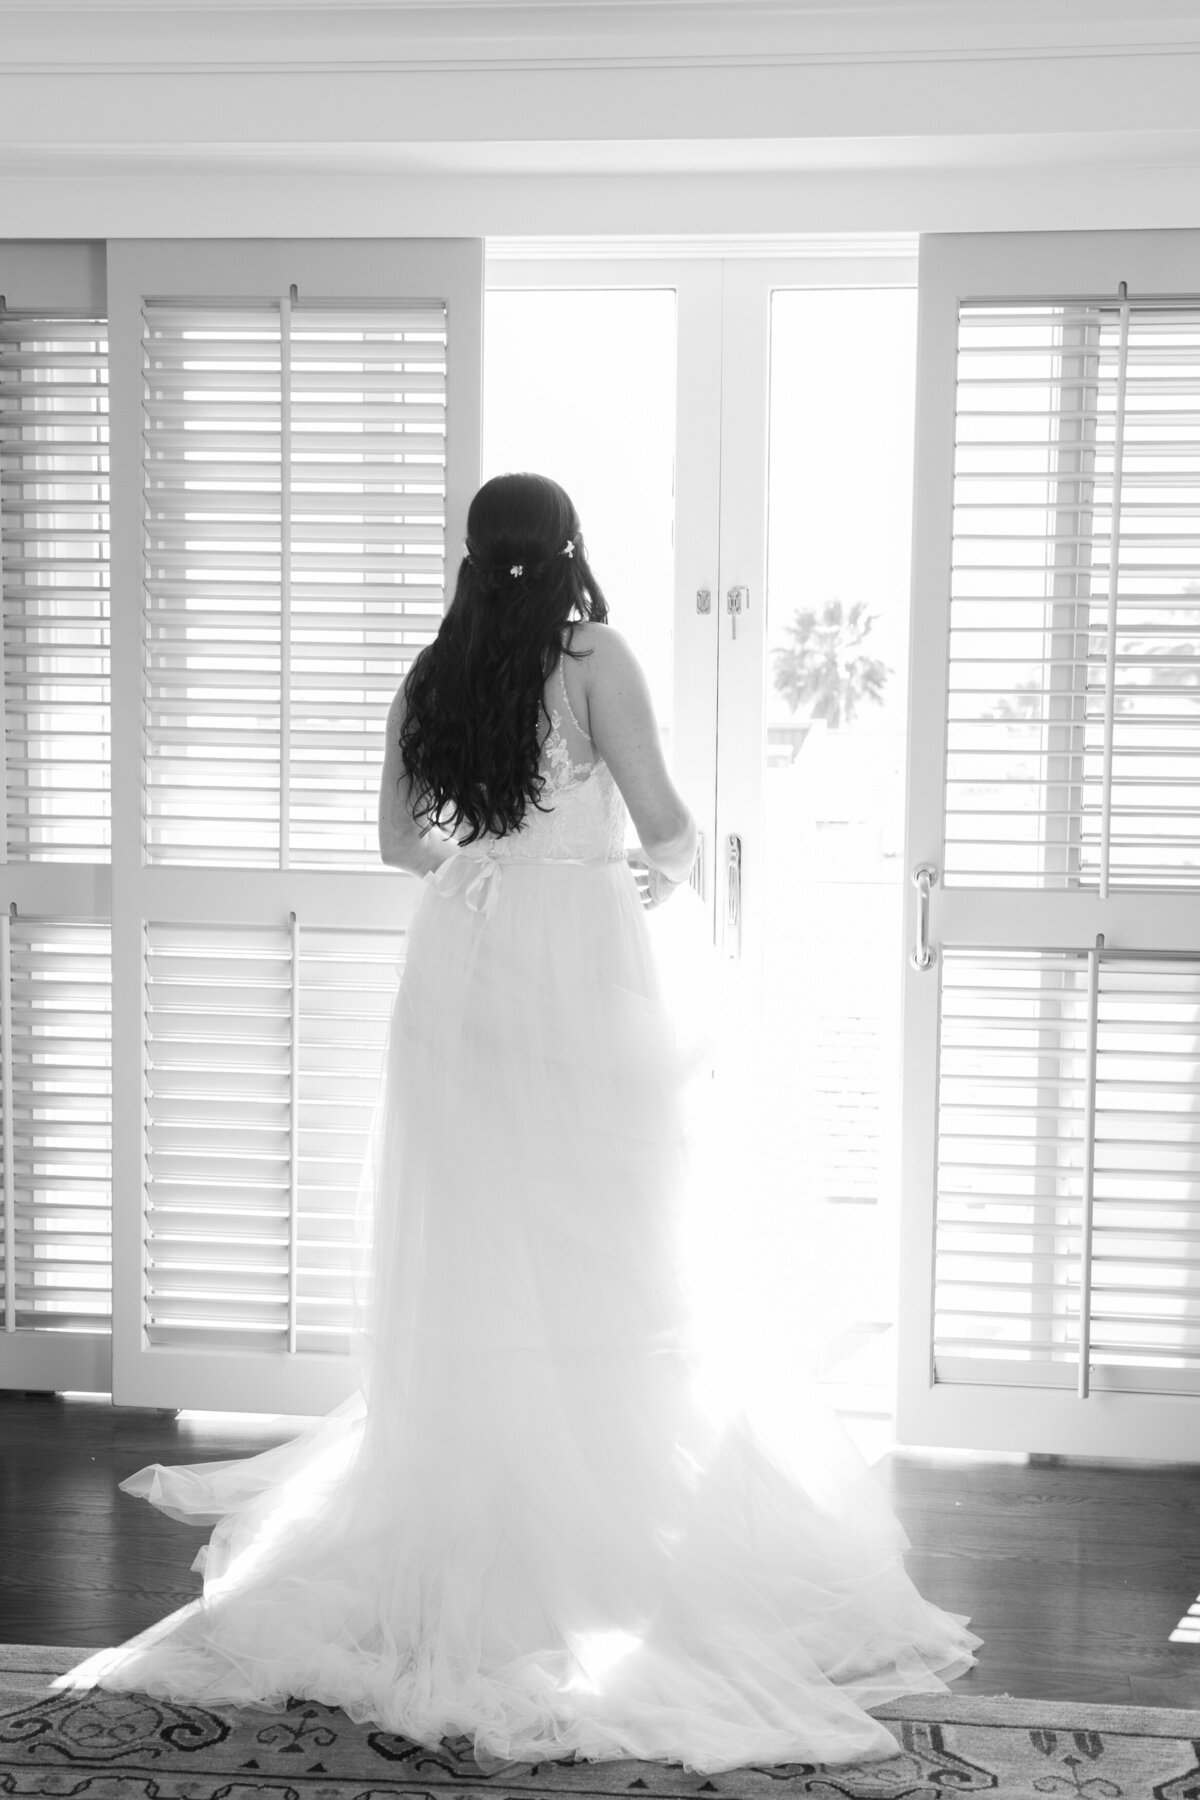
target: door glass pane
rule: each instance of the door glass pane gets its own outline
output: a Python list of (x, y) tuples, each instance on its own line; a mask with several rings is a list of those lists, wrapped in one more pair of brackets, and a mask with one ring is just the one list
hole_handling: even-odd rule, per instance
[(485, 304), (483, 476), (526, 470), (550, 476), (569, 492), (579, 513), (589, 556), (610, 606), (610, 622), (628, 638), (648, 677), (669, 760), (673, 703), (673, 562), (676, 327), (675, 293), (669, 289), (489, 290)]
[(766, 706), (766, 925), (764, 1002), (771, 1131), (767, 1153), (780, 1307), (797, 1322), (798, 1344), (844, 1414), (888, 1414), (892, 1401), (898, 1202), (898, 1116), (910, 524), (917, 298), (913, 289), (779, 290), (772, 297)]

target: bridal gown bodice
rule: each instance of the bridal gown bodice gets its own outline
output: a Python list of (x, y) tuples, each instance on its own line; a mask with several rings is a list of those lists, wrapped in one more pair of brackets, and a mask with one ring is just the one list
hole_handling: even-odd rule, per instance
[[(624, 857), (627, 813), (619, 788), (602, 756), (580, 761), (572, 756), (564, 730), (564, 718), (557, 705), (550, 705), (550, 727), (543, 741), (539, 770), (546, 782), (536, 805), (530, 805), (518, 830), (502, 836), (485, 836), (465, 848), (465, 854), (505, 860), (620, 860)], [(552, 680), (564, 705), (568, 705), (561, 669)], [(582, 727), (571, 717), (577, 737), (582, 737)]]
[[(700, 1095), (710, 1118), (722, 1113), (700, 1050), (679, 1023), (714, 960), (704, 905), (687, 887), (647, 913), (624, 853), (626, 810), (612, 774), (572, 715), (560, 667), (547, 686), (544, 813), (530, 808), (519, 831), (461, 846), (427, 877), (411, 920), (362, 1186), (359, 1387), (343, 1405), (278, 1449), (231, 1463), (142, 1469), (120, 1485), (177, 1518), (217, 1526), (198, 1559), (205, 1595), (127, 1644), (89, 1659), (58, 1684), (146, 1691), (181, 1703), (283, 1705), (290, 1695), (319, 1700), (429, 1747), (465, 1734), (481, 1767), (559, 1757), (668, 1759), (695, 1771), (889, 1756), (896, 1743), (867, 1709), (905, 1694), (938, 1690), (975, 1660), (966, 1620), (924, 1602), (903, 1570), (904, 1533), (801, 1371), (787, 1371), (791, 1443), (762, 1442), (727, 1389), (701, 1378), (686, 1254), (697, 1160), (685, 1097)], [(704, 951), (680, 960), (674, 1004), (660, 948), (693, 917)]]
[[(586, 737), (570, 706), (561, 664), (547, 686), (546, 700), (551, 722), (542, 744), (538, 768), (545, 782), (536, 805), (529, 803), (519, 829), (503, 834), (484, 834), (470, 843), (461, 842), (468, 829), (462, 824), (455, 834), (459, 850), (428, 878), (445, 895), (462, 892), (468, 909), (492, 913), (498, 900), (504, 866), (620, 862), (625, 858), (627, 812), (619, 789), (603, 757), (573, 759), (566, 734), (564, 707), (578, 744)], [(551, 704), (551, 692), (556, 689), (558, 704)]]

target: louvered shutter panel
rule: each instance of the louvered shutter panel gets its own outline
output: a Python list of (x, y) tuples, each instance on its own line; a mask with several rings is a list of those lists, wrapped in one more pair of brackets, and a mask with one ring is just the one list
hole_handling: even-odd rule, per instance
[(109, 584), (107, 330), (104, 320), (38, 316), (0, 311), (0, 580), (3, 590), (4, 660), (4, 764), (8, 857), (13, 860), (96, 861), (107, 859), (109, 842)]
[(149, 1343), (199, 1348), (215, 1342), (226, 1350), (286, 1345), (291, 1131), (292, 1127), (290, 942), (286, 931), (241, 926), (196, 928), (151, 923), (146, 932), (146, 1121), (147, 1147), (145, 1327)]
[(153, 862), (283, 867), (375, 867), (379, 744), (388, 706), (412, 658), (437, 629), (442, 603), (446, 490), (446, 311), (444, 305), (202, 307), (148, 302), (144, 310), (146, 401), (146, 611), (148, 855)]
[[(5, 917), (0, 927), (0, 1047), (3, 1053), (2, 1138), (4, 1192), (3, 1269), (6, 1332), (31, 1335), (106, 1336), (111, 1328), (111, 977), (109, 931), (106, 924)], [(61, 1380), (72, 1380), (67, 1361), (49, 1357)], [(36, 1360), (24, 1365), (29, 1385), (40, 1385)]]
[(1200, 883), (1200, 358), (1200, 307), (1114, 304), (963, 305), (960, 318), (947, 763), (945, 879), (949, 884), (1053, 888), (1194, 887)]
[(1086, 957), (1048, 952), (972, 952), (947, 947), (942, 969), (934, 1351), (941, 1380), (994, 1379), (998, 1359), (1005, 1377), (1074, 1384), (1077, 1360), (1088, 1043), (1088, 971)]
[(359, 1182), (378, 1089), (387, 1023), (398, 980), (402, 937), (397, 933), (297, 927), (292, 930), (151, 925), (147, 934), (147, 1197), (146, 1332), (154, 1345), (234, 1351), (316, 1351), (344, 1355), (350, 1348), (351, 1276)]
[(946, 951), (943, 975), (935, 1351), (942, 1380), (994, 1380), (999, 1359), (1007, 1382), (1076, 1388), (1082, 1342), (1095, 1389), (1200, 1394), (1200, 1151), (1194, 1074), (1200, 1060), (1200, 957), (1099, 957), (1092, 1031), (1088, 958), (1083, 953)]
[(1083, 1301), (1094, 1386), (1200, 1394), (1200, 1134), (1197, 1127), (1196, 1069), (1200, 1064), (1200, 954), (1168, 960), (1115, 955), (1099, 959), (1095, 1064), (1094, 1170), (1087, 1289)]
[(196, 309), (165, 305), (147, 306), (145, 322), (145, 705), (146, 853), (150, 861), (279, 866), (281, 766), (281, 402), (279, 308)]
[(322, 1413), (352, 1387), (352, 1297), (362, 1168), (405, 934), (422, 885), (379, 862), (376, 814), (387, 710), (413, 658), (440, 624), (447, 540), (458, 543), (479, 470), (482, 245), (475, 241), (119, 242), (108, 246), (108, 299), (113, 396), (114, 590), (141, 598), (114, 620), (114, 1058), (115, 1231), (113, 1393), (120, 1403)]
[[(949, 457), (928, 438), (918, 487), (917, 596), (935, 568), (947, 573), (945, 638), (937, 647), (926, 622), (914, 666), (913, 766), (935, 767), (921, 736), (939, 647), (944, 701), (939, 855), (924, 794), (910, 784), (913, 862), (935, 867), (930, 914), (935, 961), (907, 977), (906, 1091), (929, 1095), (925, 1124), (906, 1097), (909, 1145), (928, 1129), (928, 1195), (910, 1194), (932, 1226), (932, 1259), (913, 1284), (928, 1301), (924, 1352), (909, 1338), (906, 1428), (916, 1440), (1117, 1454), (1178, 1454), (1199, 1435), (1173, 1404), (1200, 1391), (1200, 1151), (1197, 1138), (1200, 944), (1194, 897), (1200, 875), (1200, 306), (1178, 277), (1198, 266), (1178, 234), (1066, 237), (1049, 240), (940, 240), (923, 262), (926, 411), (953, 440)], [(933, 486), (933, 466), (945, 469), (944, 499)]]
[(446, 307), (296, 307), (290, 308), (290, 654), (288, 670), (288, 838), (284, 859), (296, 867), (375, 866), (379, 747), (388, 707), (411, 660), (436, 631), (442, 613), (445, 551)]

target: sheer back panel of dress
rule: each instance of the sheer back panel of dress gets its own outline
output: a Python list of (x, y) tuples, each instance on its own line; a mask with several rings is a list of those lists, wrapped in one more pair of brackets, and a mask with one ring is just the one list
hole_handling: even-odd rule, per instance
[[(629, 818), (621, 793), (605, 761), (599, 757), (581, 722), (587, 716), (578, 663), (563, 657), (547, 677), (543, 699), (549, 721), (541, 714), (542, 745), (539, 766), (546, 782), (538, 805), (529, 805), (519, 830), (502, 836), (484, 835), (464, 847), (465, 855), (493, 860), (532, 861), (543, 859), (623, 860)], [(569, 688), (574, 686), (578, 703), (572, 703)], [(455, 835), (461, 839), (468, 829), (464, 824)]]
[[(583, 688), (583, 678), (579, 663), (563, 654), (546, 682), (543, 697), (541, 767), (553, 789), (573, 783), (586, 777), (599, 759), (586, 729), (587, 711)], [(574, 706), (571, 697), (573, 687), (580, 703)], [(550, 726), (545, 726), (545, 713), (550, 713)]]

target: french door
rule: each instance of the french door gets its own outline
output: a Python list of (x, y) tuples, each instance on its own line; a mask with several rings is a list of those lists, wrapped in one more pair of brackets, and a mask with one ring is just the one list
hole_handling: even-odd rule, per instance
[(0, 941), (4, 1200), (1, 1380), (12, 1387), (110, 1389), (116, 1403), (322, 1413), (348, 1393), (359, 1187), (386, 1025), (416, 885), (378, 864), (375, 819), (383, 723), (397, 683), (441, 616), (445, 579), (479, 475), (482, 244), (476, 241), (277, 242), (128, 242), (7, 253), (0, 348), (5, 680), (6, 911)]
[[(847, 1415), (890, 1417), (894, 1368), (900, 930), (902, 902), (897, 821), (903, 754), (916, 267), (914, 239), (771, 259), (732, 252), (679, 259), (489, 255), (485, 374), (485, 473), (534, 466), (560, 477), (575, 497), (615, 624), (629, 635), (649, 673), (672, 772), (702, 825), (701, 885), (720, 956), (723, 1119), (714, 1151), (718, 1190), (694, 1217), (695, 1251), (723, 1354), (738, 1361), (766, 1411), (785, 1404), (790, 1369), (803, 1357)], [(780, 690), (772, 678), (801, 612), (834, 600), (852, 612), (861, 593), (873, 602), (863, 644), (892, 657), (887, 707), (861, 696), (864, 717), (825, 717), (832, 688)], [(842, 830), (847, 791), (862, 820)]]
[(899, 1432), (908, 1442), (1147, 1457), (1200, 1457), (1200, 536), (1200, 233), (1150, 231), (935, 238), (922, 241), (911, 727), (906, 858), (903, 1296)]
[(868, 1452), (886, 1440), (893, 1402), (899, 1190), (895, 1177), (899, 1074), (900, 798), (904, 750), (916, 266), (913, 241), (864, 247), (855, 255), (728, 261), (724, 274), (717, 853), (725, 1022), (732, 1058), (722, 1070), (738, 1120), (727, 1163), (730, 1191), (739, 1192), (739, 1242), (729, 1241), (743, 1337), (764, 1423), (786, 1414), (792, 1370), (806, 1366)]

